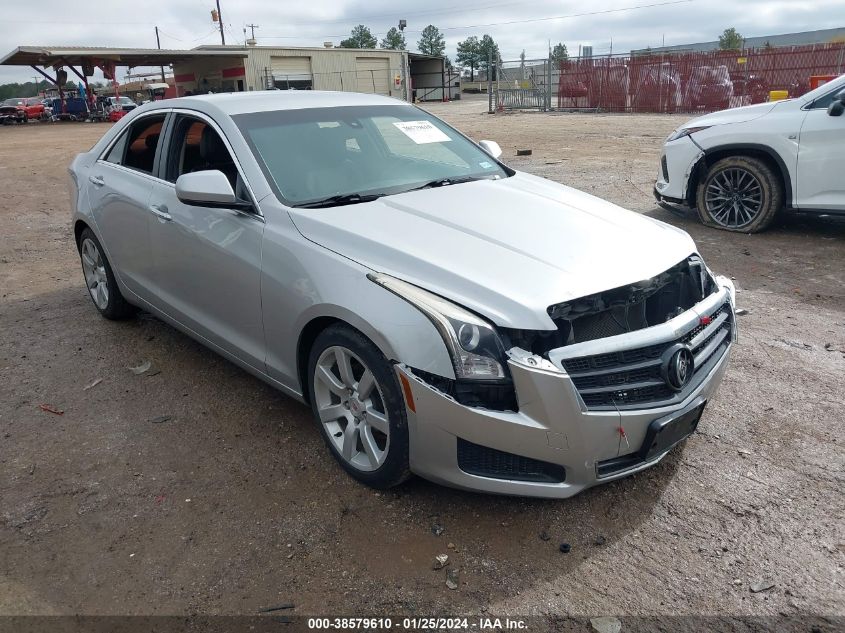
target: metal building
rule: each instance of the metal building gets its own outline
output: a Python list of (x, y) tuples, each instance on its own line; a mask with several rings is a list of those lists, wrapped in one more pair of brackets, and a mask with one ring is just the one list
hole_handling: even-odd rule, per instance
[(445, 58), (385, 49), (353, 49), (329, 47), (202, 46), (189, 50), (130, 49), (86, 47), (19, 47), (1, 59), (0, 65), (30, 65), (39, 72), (69, 68), (83, 80), (91, 76), (95, 67), (100, 68), (109, 80), (116, 77), (116, 67), (138, 67), (164, 64), (171, 65), (177, 96), (193, 93), (249, 91), (270, 89), (291, 90), (333, 90), (381, 94), (409, 101), (427, 101), (460, 98), (460, 86), (456, 76), (447, 72)]

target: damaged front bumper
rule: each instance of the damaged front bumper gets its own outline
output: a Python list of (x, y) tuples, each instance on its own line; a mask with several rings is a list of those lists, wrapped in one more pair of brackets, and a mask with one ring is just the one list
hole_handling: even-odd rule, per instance
[(677, 140), (665, 143), (662, 152), (658, 172), (653, 191), (655, 198), (659, 203), (666, 202), (673, 204), (686, 205), (696, 193), (688, 190), (693, 171), (704, 154), (700, 147), (688, 136)]
[[(685, 416), (689, 422), (716, 391), (727, 368), (732, 343), (736, 336), (733, 302), (733, 290), (729, 280), (721, 279), (719, 290), (669, 322), (648, 329), (553, 350), (548, 359), (511, 349), (508, 364), (518, 403), (518, 411), (498, 411), (465, 406), (420, 378), (412, 369), (400, 364), (395, 367), (402, 381), (410, 386), (410, 393), (406, 393), (411, 451), (410, 462), (412, 471), (432, 481), (459, 488), (495, 493), (543, 497), (568, 497), (594, 485), (626, 476), (657, 464), (675, 443), (656, 453), (643, 447), (655, 422)], [(564, 369), (567, 358), (596, 358), (667, 345), (694, 338), (699, 346), (695, 353), (702, 357), (701, 372), (687, 388), (677, 391), (669, 401), (606, 407), (589, 405), (572, 376)], [(725, 321), (704, 323), (712, 313), (725, 313), (725, 305), (731, 322), (726, 338), (711, 328), (724, 328)], [(709, 344), (721, 336), (718, 349)], [(696, 417), (689, 428), (695, 429)]]

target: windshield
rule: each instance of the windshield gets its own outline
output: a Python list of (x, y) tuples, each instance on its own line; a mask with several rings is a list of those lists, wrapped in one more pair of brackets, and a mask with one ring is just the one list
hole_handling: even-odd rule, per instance
[(238, 115), (233, 118), (251, 147), (262, 169), (281, 200), (294, 206), (358, 194), (366, 201), (366, 197), (397, 194), (428, 185), (433, 186), (474, 179), (491, 179), (507, 177), (509, 173), (479, 147), (433, 116), (413, 106), (385, 105), (285, 110)]
[(10, 98), (2, 102), (2, 105), (8, 105), (6, 106), (17, 105), (23, 105), (23, 100), (22, 100), (18, 98)]

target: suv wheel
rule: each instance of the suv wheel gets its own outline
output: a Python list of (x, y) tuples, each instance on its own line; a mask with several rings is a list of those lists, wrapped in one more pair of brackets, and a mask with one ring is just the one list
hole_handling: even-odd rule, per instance
[(763, 161), (750, 157), (730, 157), (719, 160), (710, 167), (698, 187), (696, 199), (699, 218), (706, 225), (737, 232), (754, 233), (764, 230), (772, 224), (783, 205), (783, 189), (778, 175)]
[(342, 467), (355, 478), (372, 487), (383, 489), (397, 485), (410, 476), (408, 461), (409, 446), (406, 411), (397, 378), (392, 366), (377, 347), (359, 332), (346, 325), (335, 325), (328, 328), (317, 337), (310, 353), (308, 369), (310, 398), (313, 412), (328, 446)]

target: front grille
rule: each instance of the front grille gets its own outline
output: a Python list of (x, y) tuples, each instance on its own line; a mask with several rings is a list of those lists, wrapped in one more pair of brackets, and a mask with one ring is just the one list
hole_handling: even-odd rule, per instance
[[(730, 306), (725, 304), (710, 315), (711, 323), (707, 325), (699, 325), (677, 339), (645, 347), (565, 360), (562, 363), (588, 409), (628, 409), (670, 404), (681, 400), (700, 384), (704, 377), (729, 347), (733, 328)], [(665, 351), (677, 343), (689, 344), (695, 358), (693, 377), (687, 386), (680, 392), (672, 390), (663, 379), (661, 372), (661, 358)]]
[(561, 483), (565, 481), (566, 472), (563, 466), (529, 458), (472, 443), (458, 437), (457, 444), (458, 467), (468, 474), (497, 479), (547, 483)]

